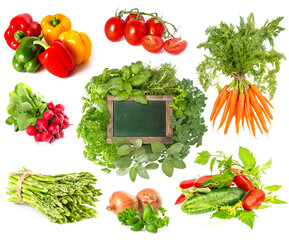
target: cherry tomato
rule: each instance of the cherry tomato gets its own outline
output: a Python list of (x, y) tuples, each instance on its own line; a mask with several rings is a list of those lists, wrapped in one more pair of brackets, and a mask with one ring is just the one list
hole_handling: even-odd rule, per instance
[(263, 190), (259, 189), (255, 189), (257, 190), (251, 190), (248, 194), (244, 199), (242, 205), (243, 209), (247, 211), (251, 211), (255, 209), (260, 205), (261, 205), (263, 201), (264, 201), (266, 196)]
[(201, 185), (208, 179), (209, 179), (214, 176), (216, 175), (205, 175), (201, 177), (196, 180), (194, 184), (195, 187), (203, 187)]
[(179, 196), (176, 201), (175, 204), (176, 205), (184, 202), (186, 199), (185, 194), (184, 196), (183, 194)]
[(192, 179), (188, 180), (185, 180), (181, 182), (180, 181), (179, 187), (183, 189), (187, 189), (193, 187), (196, 181), (196, 179)]
[(146, 22), (148, 29), (148, 34), (151, 35), (155, 35), (161, 37), (162, 37), (165, 31), (165, 27), (163, 23), (161, 22), (157, 22), (159, 21), (155, 18), (151, 18), (146, 21)]
[(140, 20), (145, 21), (144, 17), (142, 16), (144, 15), (138, 14), (140, 15), (136, 14), (129, 14), (126, 18), (125, 20), (126, 24), (129, 20), (138, 18)]
[(144, 21), (135, 19), (132, 19), (125, 24), (124, 32), (124, 36), (127, 42), (132, 45), (136, 46), (141, 44), (141, 40), (147, 33), (147, 27)]
[(113, 42), (118, 41), (124, 36), (124, 32), (125, 22), (122, 18), (118, 17), (112, 17), (106, 22), (105, 27), (105, 34), (108, 39)]
[(187, 41), (183, 40), (179, 38), (172, 38), (165, 41), (164, 46), (165, 51), (171, 54), (172, 54), (176, 55), (179, 54), (185, 50), (188, 44)]
[(160, 52), (163, 47), (164, 43), (162, 39), (163, 38), (161, 38), (157, 36), (150, 35), (146, 35), (141, 39), (141, 43), (144, 48), (148, 51), (154, 53)]
[(247, 191), (252, 190), (254, 190), (254, 187), (251, 181), (244, 175), (242, 175), (242, 172), (237, 173), (239, 172), (236, 170), (238, 169), (232, 168), (232, 172), (236, 173), (237, 175), (236, 174), (233, 178), (233, 183), (239, 188), (247, 192)]

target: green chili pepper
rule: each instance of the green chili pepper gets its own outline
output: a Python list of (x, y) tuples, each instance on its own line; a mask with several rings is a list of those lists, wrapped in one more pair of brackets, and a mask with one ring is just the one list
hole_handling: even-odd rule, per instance
[(39, 67), (41, 64), (38, 59), (39, 54), (43, 52), (44, 50), (43, 46), (38, 45), (34, 45), (33, 42), (42, 38), (42, 34), (38, 37), (27, 37), (29, 36), (24, 37), (21, 41), (21, 43), (18, 47), (13, 58), (12, 64), (15, 70), (19, 72), (27, 72), (32, 73), (36, 71)]

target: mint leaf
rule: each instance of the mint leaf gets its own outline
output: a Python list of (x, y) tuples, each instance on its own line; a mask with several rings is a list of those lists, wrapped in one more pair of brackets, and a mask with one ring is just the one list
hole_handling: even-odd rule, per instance
[(240, 146), (239, 149), (239, 157), (242, 162), (245, 169), (245, 170), (249, 170), (253, 168), (255, 166), (256, 162), (256, 161), (252, 153), (246, 148), (244, 148)]
[(195, 163), (201, 164), (202, 165), (206, 165), (208, 162), (211, 156), (211, 155), (208, 151), (204, 151), (197, 154), (200, 155), (195, 159)]
[(252, 229), (253, 228), (256, 215), (254, 211), (250, 211), (240, 210), (236, 216), (238, 219), (247, 225)]

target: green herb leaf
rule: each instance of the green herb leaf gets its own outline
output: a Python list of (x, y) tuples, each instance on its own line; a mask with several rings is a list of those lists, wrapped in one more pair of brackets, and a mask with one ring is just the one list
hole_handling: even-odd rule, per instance
[(142, 147), (142, 139), (136, 139), (133, 143), (133, 144), (135, 148), (139, 148)]
[(252, 153), (246, 148), (244, 148), (240, 146), (239, 149), (239, 157), (243, 164), (245, 169), (248, 170), (252, 169), (256, 164), (256, 161)]
[(130, 229), (133, 231), (141, 231), (144, 227), (144, 223), (141, 221), (138, 222), (132, 225)]
[(99, 99), (95, 99), (94, 104), (96, 109), (101, 112), (106, 112), (107, 110), (107, 108), (106, 101), (102, 99), (97, 98)]
[(113, 163), (116, 167), (121, 168), (126, 168), (130, 167), (130, 166), (132, 162), (131, 158), (129, 157), (119, 157), (118, 159), (117, 157)]
[(147, 172), (146, 168), (139, 164), (136, 166), (137, 173), (139, 176), (145, 179), (149, 179), (149, 176)]
[(142, 162), (147, 162), (148, 160), (148, 155), (146, 154), (143, 154), (136, 156), (135, 161), (137, 162), (144, 163)]
[(153, 215), (154, 210), (151, 204), (147, 204), (144, 208), (143, 215), (143, 220), (148, 221)]
[(131, 150), (129, 146), (127, 145), (123, 145), (119, 147), (117, 151), (117, 154), (120, 156), (129, 155), (127, 154), (131, 153)]
[(114, 145), (118, 147), (121, 147), (123, 145), (130, 145), (130, 141), (126, 139), (118, 137), (113, 137), (112, 140)]
[(116, 173), (118, 176), (122, 176), (126, 175), (129, 171), (129, 168), (121, 168), (117, 169)]
[(276, 191), (277, 191), (283, 186), (277, 185), (273, 185), (269, 186), (266, 186), (265, 189), (271, 192)]
[(132, 182), (134, 182), (136, 179), (137, 173), (137, 169), (135, 167), (131, 167), (129, 171), (129, 175)]
[(165, 149), (165, 145), (162, 143), (158, 141), (152, 141), (151, 144), (152, 150), (154, 154), (161, 154)]
[(176, 143), (172, 145), (168, 148), (167, 153), (171, 155), (177, 154), (177, 153), (181, 152), (182, 148), (182, 144), (180, 143)]
[(130, 96), (126, 91), (120, 91), (116, 96), (116, 100), (119, 101), (127, 100)]
[(210, 178), (203, 182), (202, 186), (212, 187), (220, 189), (221, 188), (230, 186), (232, 183), (231, 177), (228, 175), (222, 175), (218, 174)]
[(145, 226), (146, 231), (147, 231), (151, 233), (157, 233), (158, 229), (158, 227), (154, 222), (150, 221), (148, 221)]
[(235, 217), (233, 215), (229, 215), (228, 213), (224, 211), (219, 210), (215, 212), (214, 212), (211, 217), (210, 219), (215, 218), (213, 217), (217, 218), (224, 219), (230, 219)]
[(174, 160), (173, 163), (173, 167), (179, 169), (185, 169), (186, 167), (186, 163), (185, 165), (184, 161), (180, 160)]
[(132, 94), (132, 87), (130, 83), (126, 82), (124, 82), (123, 87), (126, 92), (130, 95)]
[(157, 169), (159, 166), (159, 164), (157, 163), (150, 163), (146, 165), (145, 168), (149, 170)]
[(173, 173), (174, 168), (171, 161), (166, 159), (162, 162), (162, 170), (166, 176), (167, 175), (169, 177), (170, 177), (174, 174)]
[(132, 92), (132, 96), (135, 102), (137, 102), (143, 104), (147, 104), (147, 100), (145, 94), (141, 91), (137, 89), (133, 89)]
[(247, 225), (252, 229), (253, 228), (256, 215), (254, 211), (250, 211), (240, 210), (236, 216), (238, 219)]
[(155, 161), (159, 159), (160, 158), (160, 154), (152, 153), (148, 153), (148, 161)]

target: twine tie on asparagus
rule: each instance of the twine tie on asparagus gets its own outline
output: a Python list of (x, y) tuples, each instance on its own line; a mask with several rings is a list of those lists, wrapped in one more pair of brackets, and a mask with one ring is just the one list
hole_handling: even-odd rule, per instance
[(28, 172), (22, 171), (18, 171), (16, 172), (12, 172), (8, 175), (22, 175), (19, 179), (17, 185), (17, 197), (20, 203), (20, 204), (27, 205), (28, 205), (28, 204), (24, 202), (21, 195), (22, 189), (22, 185), (24, 180), (28, 177), (32, 175), (41, 175), (40, 173)]
[(241, 76), (239, 76), (237, 72), (233, 72), (231, 73), (232, 75), (236, 80), (240, 81), (243, 86), (244, 86), (246, 92), (248, 89), (248, 87), (244, 81), (246, 79), (245, 75)]

